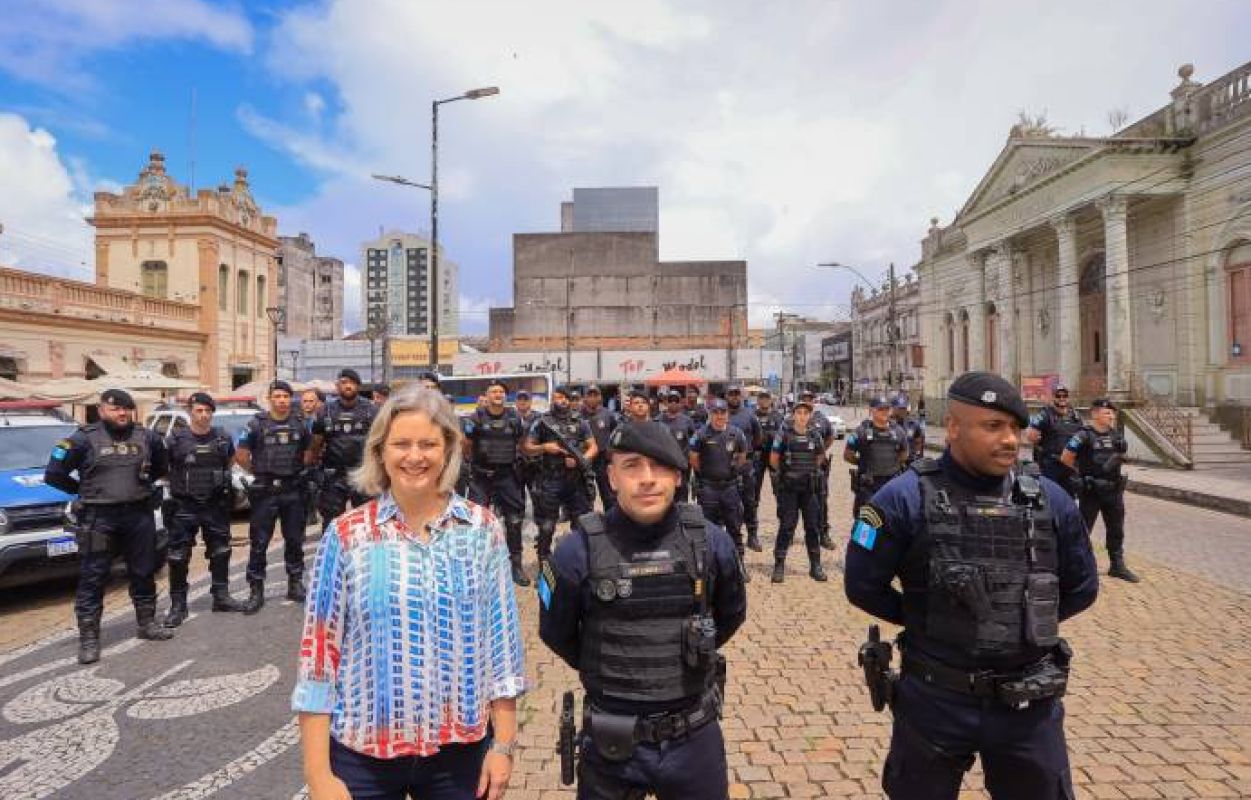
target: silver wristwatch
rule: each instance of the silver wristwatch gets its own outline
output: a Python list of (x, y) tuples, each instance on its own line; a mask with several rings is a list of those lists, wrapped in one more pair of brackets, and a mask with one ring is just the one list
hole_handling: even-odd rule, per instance
[(492, 741), (489, 749), (493, 752), (508, 757), (513, 757), (517, 744), (516, 740), (508, 742), (503, 742), (497, 739)]

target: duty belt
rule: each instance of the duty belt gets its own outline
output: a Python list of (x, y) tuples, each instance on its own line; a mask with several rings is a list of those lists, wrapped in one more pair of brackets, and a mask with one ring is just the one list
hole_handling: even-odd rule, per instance
[(716, 489), (723, 489), (738, 485), (738, 483), (734, 478), (721, 480), (709, 479), (701, 477), (700, 480), (701, 485)]
[(280, 491), (284, 489), (299, 489), (304, 479), (296, 476), (277, 477), (271, 476), (257, 476), (254, 480), (252, 486), (257, 488), (274, 491)]
[(1040, 667), (1053, 663), (1050, 655), (1010, 672), (1003, 672), (990, 669), (973, 671), (961, 670), (915, 653), (903, 652), (902, 667), (904, 673), (915, 677), (927, 684), (983, 699), (1004, 699), (1000, 688), (1005, 684), (1017, 682)]
[[(717, 718), (720, 713), (720, 704), (714, 692), (708, 692), (702, 697), (697, 705), (692, 708), (676, 711), (636, 717), (634, 735), (636, 742), (655, 744), (690, 734)], [(583, 730), (590, 730), (592, 726), (592, 714), (603, 714), (611, 716), (629, 716), (612, 714), (592, 705), (589, 701), (584, 705)]]

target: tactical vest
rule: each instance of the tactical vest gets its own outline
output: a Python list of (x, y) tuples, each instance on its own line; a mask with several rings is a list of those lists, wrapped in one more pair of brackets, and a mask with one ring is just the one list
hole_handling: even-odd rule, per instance
[(292, 477), (302, 470), (302, 450), (300, 446), (302, 431), (302, 422), (293, 415), (280, 422), (276, 421), (266, 413), (258, 414), (259, 428), (259, 452), (253, 453), (253, 472), (258, 476), (281, 478)]
[(512, 466), (517, 458), (517, 442), (523, 434), (521, 419), (514, 410), (506, 408), (500, 416), (494, 416), (481, 407), (475, 412), (473, 438), (473, 465), (485, 468), (495, 468)]
[(990, 657), (1025, 663), (1039, 657), (1058, 642), (1059, 578), (1057, 572), (1057, 541), (1053, 520), (1037, 477), (1037, 466), (1029, 463), (1016, 478), (1011, 497), (981, 495), (950, 480), (938, 461), (926, 458), (912, 465), (920, 480), (924, 525), (906, 552), (900, 574), (903, 591), (903, 614), (908, 637), (923, 637), (952, 646), (973, 659)]
[(772, 445), (777, 433), (782, 427), (784, 423), (783, 417), (776, 410), (772, 409), (762, 415), (758, 409), (755, 414), (762, 431), (762, 442), (759, 450), (767, 453)]
[(861, 474), (876, 478), (891, 477), (899, 471), (899, 458), (898, 454), (899, 442), (893, 423), (884, 431), (876, 428), (870, 421), (864, 421), (857, 432), (859, 453), (858, 467)]
[(667, 412), (661, 414), (659, 421), (665, 424), (681, 448), (686, 452), (692, 428), (689, 418), (681, 412), (671, 417)]
[(692, 667), (686, 658), (692, 621), (707, 613), (707, 539), (705, 519), (696, 506), (678, 504), (678, 524), (657, 541), (642, 543), (607, 532), (603, 515), (595, 513), (583, 515), (578, 521), (588, 540), (589, 579), (593, 598), (583, 620), (580, 641), (580, 675), (589, 696), (628, 702), (671, 703), (700, 696), (711, 686), (712, 665)]
[(585, 420), (588, 424), (601, 452), (606, 454), (610, 436), (618, 423), (613, 412), (609, 409), (602, 406), (592, 413), (584, 415)]
[(1080, 474), (1107, 481), (1114, 481), (1120, 478), (1122, 454), (1120, 447), (1121, 438), (1115, 428), (1101, 434), (1091, 426), (1084, 426), (1089, 433), (1090, 446), (1082, 449), (1079, 457), (1078, 466)]
[(705, 427), (699, 448), (700, 464), (699, 474), (702, 480), (721, 481), (731, 480), (735, 474), (735, 455), (740, 449), (737, 438), (733, 435), (738, 429), (728, 425), (723, 431), (714, 431), (711, 426)]
[(169, 445), (170, 469), (170, 489), (173, 496), (203, 502), (218, 498), (230, 481), (230, 438), (218, 428), (212, 428), (207, 441), (201, 439), (188, 429), (179, 430), (171, 438)]
[(1077, 412), (1071, 407), (1066, 415), (1062, 416), (1052, 406), (1048, 406), (1043, 411), (1048, 423), (1042, 437), (1037, 444), (1038, 454), (1035, 459), (1041, 463), (1049, 461), (1058, 461), (1069, 439), (1083, 427), (1083, 423)]
[[(549, 412), (543, 417), (549, 427), (557, 432), (568, 442), (575, 447), (579, 447), (578, 437), (581, 421), (571, 413), (564, 416), (557, 416)], [(546, 468), (564, 470), (566, 455), (545, 454), (543, 463)], [(544, 440), (549, 441), (555, 441), (555, 437)], [(551, 437), (550, 430), (546, 436)]]
[(783, 431), (782, 440), (783, 451), (781, 462), (781, 476), (784, 482), (795, 487), (806, 484), (819, 469), (819, 457), (822, 449), (821, 438), (814, 432), (796, 433), (792, 430)]
[(147, 474), (150, 458), (147, 429), (134, 424), (126, 439), (117, 441), (108, 431), (102, 423), (84, 428), (91, 450), (91, 458), (81, 476), (80, 499), (85, 505), (104, 505), (130, 503), (148, 499), (153, 492)]
[(370, 427), (376, 414), (376, 407), (371, 403), (359, 398), (352, 408), (344, 407), (339, 401), (328, 404), (324, 412), (324, 425), (323, 434), (326, 443), (323, 458), (324, 466), (336, 469), (351, 469), (360, 465), (363, 457), (364, 447)]

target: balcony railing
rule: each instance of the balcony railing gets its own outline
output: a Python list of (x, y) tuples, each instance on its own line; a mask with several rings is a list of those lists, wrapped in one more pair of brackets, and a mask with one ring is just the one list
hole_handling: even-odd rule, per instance
[(194, 331), (198, 328), (199, 306), (68, 280), (7, 269), (0, 269), (0, 307), (42, 314), (54, 314), (70, 317)]

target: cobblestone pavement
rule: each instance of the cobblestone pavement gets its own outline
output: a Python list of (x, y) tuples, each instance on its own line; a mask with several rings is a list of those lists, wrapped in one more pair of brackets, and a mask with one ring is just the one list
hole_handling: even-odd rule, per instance
[[(124, 594), (113, 603), (121, 615), (105, 626), (105, 659), (91, 671), (76, 666), (70, 637), (32, 648), (0, 645), (0, 798), (44, 797), (191, 800), (202, 798), (292, 798), (301, 792), (298, 746), (288, 710), (300, 609), (279, 599), (281, 565), (271, 571), (271, 601), (257, 617), (210, 614), (202, 594), (191, 606), (196, 614), (170, 643), (135, 642)], [(1079, 797), (1251, 797), (1251, 590), (1245, 576), (1251, 568), (1251, 520), (1140, 497), (1129, 497), (1129, 550), (1145, 581), (1137, 586), (1106, 580), (1095, 608), (1064, 625), (1078, 656), (1067, 705), (1067, 728)], [(750, 619), (727, 648), (730, 678), (725, 725), (734, 797), (877, 797), (889, 728), (888, 716), (871, 712), (854, 657), (870, 618), (848, 607), (836, 572), (826, 585), (809, 580), (802, 549), (794, 548), (787, 580), (781, 587), (768, 583), (769, 554), (750, 554)], [(575, 684), (575, 676), (537, 642), (535, 597), (521, 592), (533, 689), (521, 702), (521, 745), (510, 799), (572, 798), (559, 784), (554, 745), (559, 694)], [(68, 630), (70, 590), (64, 588), (59, 619), (50, 597), (39, 607), (0, 606), (4, 628), (28, 628), (26, 638)], [(833, 518), (846, 521), (850, 512), (843, 479), (834, 480)], [(984, 797), (976, 768), (966, 782), (965, 797)], [(770, 545), (775, 525), (764, 524), (764, 540)]]

